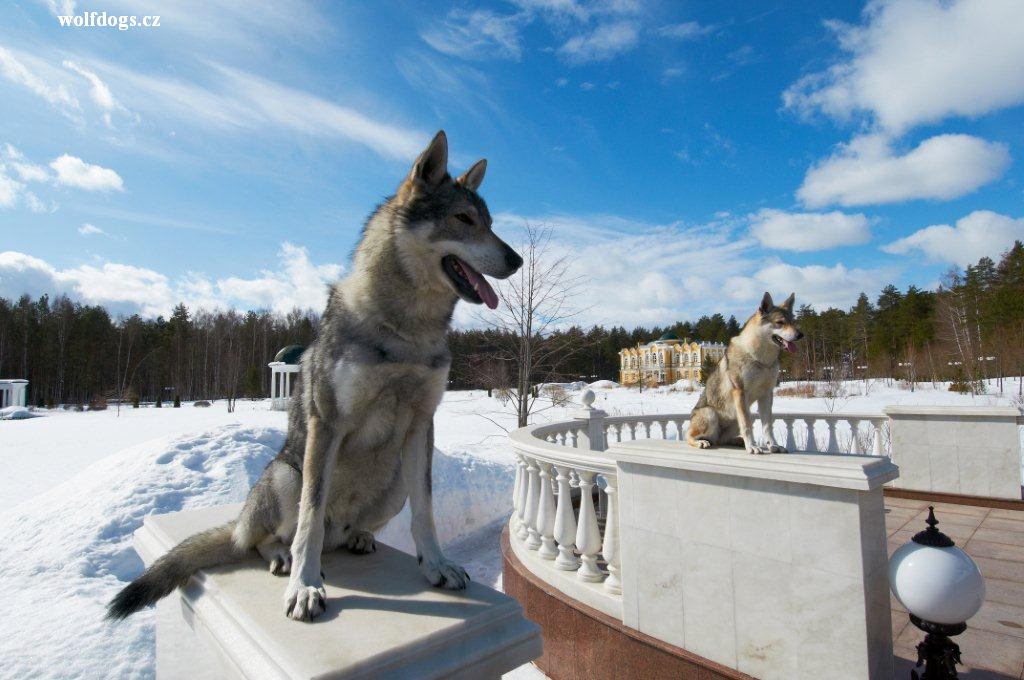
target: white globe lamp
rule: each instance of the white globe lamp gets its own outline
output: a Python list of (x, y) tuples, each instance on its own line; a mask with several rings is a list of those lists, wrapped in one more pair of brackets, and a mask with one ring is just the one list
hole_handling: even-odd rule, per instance
[(916, 669), (911, 672), (913, 680), (944, 680), (957, 677), (956, 664), (960, 663), (960, 648), (949, 637), (962, 633), (966, 628), (966, 621), (977, 613), (983, 603), (985, 592), (984, 580), (975, 562), (947, 536), (938, 530), (933, 507), (929, 506), (928, 528), (915, 535), (910, 541), (895, 551), (889, 561), (889, 579), (892, 593), (908, 610), (911, 622), (927, 634), (918, 647), (919, 660), (917, 666), (926, 665), (921, 676)]

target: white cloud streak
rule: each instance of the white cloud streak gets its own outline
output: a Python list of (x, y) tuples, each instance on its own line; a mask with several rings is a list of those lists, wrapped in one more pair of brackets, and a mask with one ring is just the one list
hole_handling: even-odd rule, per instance
[(212, 279), (202, 274), (190, 273), (175, 281), (154, 270), (125, 264), (108, 262), (99, 266), (83, 265), (66, 269), (58, 269), (42, 259), (14, 251), (0, 252), (0, 297), (16, 298), (25, 293), (33, 296), (65, 294), (92, 304), (102, 304), (113, 312), (127, 314), (137, 313), (150, 317), (169, 314), (176, 304), (183, 303), (192, 309), (268, 309), (285, 314), (294, 308), (322, 310), (326, 302), (328, 284), (340, 276), (344, 268), (336, 264), (317, 265), (311, 262), (305, 248), (283, 243), (279, 253), (279, 268), (263, 271), (253, 278), (235, 277)]
[(871, 239), (870, 220), (863, 214), (848, 214), (837, 211), (825, 213), (796, 213), (773, 209), (763, 209), (749, 216), (751, 234), (765, 248), (803, 252), (819, 251), (840, 246), (859, 245), (867, 242)]
[(16, 84), (26, 88), (49, 103), (59, 108), (74, 110), (80, 109), (80, 105), (77, 99), (63, 83), (55, 83), (37, 74), (40, 69), (30, 67), (26, 62), (38, 61), (33, 58), (19, 54), (0, 45), (0, 76)]
[(920, 253), (932, 261), (953, 263), (964, 266), (976, 263), (981, 257), (986, 256), (997, 259), (1000, 253), (1011, 247), (1015, 240), (1024, 240), (1024, 218), (1015, 218), (985, 210), (973, 212), (958, 220), (954, 226), (943, 224), (929, 226), (915, 232), (909, 236), (895, 241), (882, 247), (883, 251), (891, 254), (908, 255)]
[(50, 167), (55, 171), (57, 184), (83, 189), (89, 191), (107, 192), (112, 191), (123, 191), (124, 187), (123, 180), (114, 170), (87, 163), (81, 159), (67, 154), (63, 154), (50, 163)]
[(525, 12), (509, 15), (500, 15), (488, 10), (476, 10), (469, 12), (461, 10), (452, 10), (441, 24), (428, 28), (421, 33), (421, 38), (436, 50), (448, 55), (471, 59), (505, 58), (519, 60), (522, 53), (522, 43), (519, 31), (522, 25), (529, 20)]
[(97, 235), (106, 235), (106, 232), (98, 227), (90, 223), (83, 223), (78, 229), (78, 233), (84, 236)]
[(845, 57), (826, 71), (803, 77), (783, 94), (784, 105), (803, 114), (820, 113), (844, 121), (860, 111), (867, 114), (878, 126), (896, 135), (920, 124), (937, 122), (951, 116), (976, 116), (1024, 102), (1024, 40), (1020, 40), (1024, 17), (1024, 4), (1018, 0), (956, 0), (945, 2), (918, 0), (874, 0), (867, 4), (861, 25), (853, 26), (830, 22)]
[(935, 136), (925, 140), (904, 155), (898, 155), (885, 135), (875, 134), (856, 137), (849, 143), (840, 145), (834, 154), (810, 168), (796, 196), (806, 205), (813, 208), (834, 204), (845, 206), (884, 204), (916, 199), (937, 199), (946, 200), (963, 196), (1002, 176), (1011, 161), (1006, 146), (963, 134), (947, 134)]
[(407, 160), (415, 157), (430, 138), (426, 134), (372, 118), (349, 106), (343, 106), (314, 95), (235, 69), (211, 63), (210, 68), (217, 78), (210, 88), (176, 79), (142, 74), (113, 64), (102, 64), (99, 69), (121, 85), (126, 104), (134, 111), (142, 111), (153, 117), (171, 117), (183, 124), (237, 131), (277, 130), (320, 138), (340, 139), (364, 146), (385, 157)]
[(570, 38), (558, 49), (558, 53), (570, 64), (578, 65), (592, 62), (607, 61), (618, 55), (632, 50), (638, 44), (639, 28), (637, 22), (626, 20), (599, 25), (592, 32)]

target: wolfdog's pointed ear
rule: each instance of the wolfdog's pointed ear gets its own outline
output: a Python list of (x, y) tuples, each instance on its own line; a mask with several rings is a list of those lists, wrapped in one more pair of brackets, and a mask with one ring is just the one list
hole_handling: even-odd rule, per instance
[(760, 313), (768, 313), (774, 306), (772, 298), (769, 292), (766, 291), (762, 299), (759, 309)]
[(779, 307), (792, 311), (795, 300), (795, 293), (791, 293), (791, 294)]
[(460, 184), (473, 191), (477, 191), (483, 180), (487, 166), (487, 159), (482, 159), (478, 161), (468, 170), (456, 180)]
[(436, 188), (443, 180), (447, 174), (448, 147), (445, 133), (442, 129), (434, 137), (430, 143), (415, 162), (410, 172), (409, 179), (420, 182), (430, 189)]

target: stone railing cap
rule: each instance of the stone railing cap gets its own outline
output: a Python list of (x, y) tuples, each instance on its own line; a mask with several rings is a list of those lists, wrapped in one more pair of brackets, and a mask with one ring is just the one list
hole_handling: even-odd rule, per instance
[(923, 415), (931, 416), (985, 418), (1003, 418), (1008, 419), (1020, 417), (1021, 413), (1016, 407), (984, 406), (926, 406), (894, 405), (885, 407), (882, 411), (888, 416)]
[[(285, 617), (282, 596), (287, 580), (270, 575), (260, 558), (199, 572), (181, 592), (183, 609), (194, 630), (211, 636), (229, 662), (245, 676), (284, 678), (312, 678), (495, 677), (529, 661), (541, 654), (540, 628), (524, 618), (516, 600), (475, 582), (462, 592), (431, 588), (419, 571), (414, 557), (378, 543), (376, 553), (357, 556), (341, 550), (326, 554), (323, 560), (328, 601), (327, 610), (313, 624), (294, 622)], [(135, 535), (136, 548), (148, 564), (187, 536), (237, 517), (239, 504), (149, 517)]]
[(668, 440), (638, 440), (614, 444), (605, 453), (619, 464), (628, 463), (740, 477), (756, 478), (859, 490), (873, 490), (899, 476), (899, 469), (888, 457), (817, 453), (801, 453), (753, 455), (741, 450), (720, 448), (698, 449), (678, 441)]

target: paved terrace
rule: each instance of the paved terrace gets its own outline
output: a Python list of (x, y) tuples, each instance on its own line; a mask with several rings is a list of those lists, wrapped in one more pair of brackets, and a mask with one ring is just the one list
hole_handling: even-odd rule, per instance
[[(1024, 680), (1024, 511), (938, 503), (933, 503), (940, 530), (947, 534), (977, 562), (985, 579), (987, 596), (980, 612), (969, 621), (967, 631), (953, 639), (961, 646), (964, 665), (960, 673), (962, 680)], [(885, 497), (889, 555), (910, 539), (925, 526), (928, 502), (901, 498)], [(897, 678), (906, 678), (917, 657), (915, 646), (925, 635), (910, 623), (905, 608), (892, 598), (892, 619)]]

